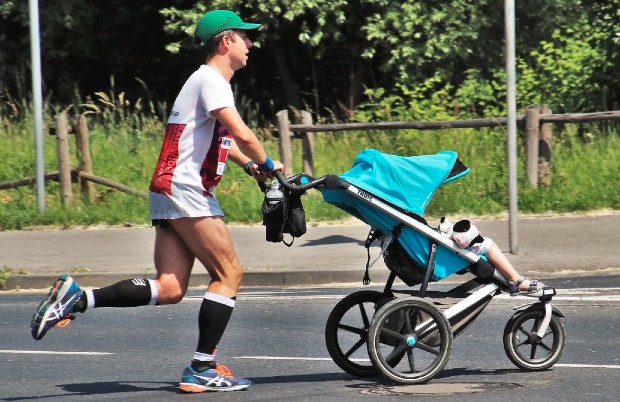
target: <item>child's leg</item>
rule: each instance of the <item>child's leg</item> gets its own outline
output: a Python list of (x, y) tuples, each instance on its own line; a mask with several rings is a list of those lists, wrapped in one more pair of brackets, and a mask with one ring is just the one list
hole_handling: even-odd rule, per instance
[[(494, 241), (486, 255), (489, 260), (504, 276), (510, 283), (514, 283), (518, 281), (521, 277), (521, 276), (512, 265), (504, 254), (499, 248)], [(524, 279), (519, 285), (519, 290), (527, 290), (530, 284), (530, 280)], [(538, 288), (542, 288), (543, 284), (542, 282), (538, 282)]]

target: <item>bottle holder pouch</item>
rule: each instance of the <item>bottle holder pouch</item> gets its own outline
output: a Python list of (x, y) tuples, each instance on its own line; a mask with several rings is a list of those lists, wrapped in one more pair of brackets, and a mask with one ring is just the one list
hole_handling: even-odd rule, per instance
[[(306, 233), (306, 227), (305, 212), (301, 200), (301, 195), (285, 192), (282, 201), (274, 202), (270, 202), (265, 198), (262, 205), (263, 224), (266, 228), (266, 240), (274, 243), (283, 242), (283, 232), (289, 234), (294, 238), (299, 237)], [(293, 241), (289, 243), (284, 242), (288, 246), (292, 245)]]

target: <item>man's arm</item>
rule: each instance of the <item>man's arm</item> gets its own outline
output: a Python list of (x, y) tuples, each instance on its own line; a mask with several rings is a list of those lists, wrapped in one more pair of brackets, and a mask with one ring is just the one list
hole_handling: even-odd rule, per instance
[(230, 149), (229, 150), (228, 158), (233, 162), (243, 168), (246, 173), (254, 177), (258, 180), (263, 181), (268, 177), (264, 175), (258, 170), (258, 165), (252, 160), (247, 156), (241, 152), (235, 141), (233, 141)]
[[(264, 181), (271, 176), (262, 172), (258, 168), (258, 164), (251, 159), (240, 150), (236, 142), (237, 141), (233, 141), (230, 149), (229, 150), (228, 158), (233, 162), (243, 168), (245, 172), (253, 177), (259, 181)], [(278, 161), (274, 162), (275, 167), (274, 170), (282, 169), (281, 165)]]
[[(259, 165), (265, 164), (268, 158), (263, 146), (256, 136), (245, 123), (235, 108), (227, 107), (213, 111), (213, 114), (235, 139), (236, 144), (240, 153), (232, 152), (235, 155), (229, 155), (234, 162), (238, 164), (244, 162), (242, 155), (248, 158), (244, 161), (252, 160)], [(282, 170), (283, 166), (280, 162), (275, 161), (273, 170)], [(236, 160), (233, 158), (240, 158)]]
[(230, 149), (229, 150), (228, 158), (233, 162), (241, 167), (244, 167), (247, 163), (251, 161), (251, 159), (241, 152), (238, 146), (235, 141), (233, 141)]

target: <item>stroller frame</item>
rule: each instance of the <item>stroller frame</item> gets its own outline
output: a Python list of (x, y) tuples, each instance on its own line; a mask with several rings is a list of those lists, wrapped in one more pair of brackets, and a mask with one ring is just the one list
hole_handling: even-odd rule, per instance
[[(344, 298), (334, 307), (326, 324), (325, 335), (328, 350), (335, 363), (346, 372), (358, 376), (374, 376), (379, 374), (399, 384), (417, 384), (429, 381), (442, 371), (448, 361), (453, 339), (465, 330), (496, 295), (507, 291), (509, 284), (505, 277), (485, 259), (467, 250), (459, 248), (450, 240), (407, 211), (364, 190), (335, 175), (328, 175), (315, 179), (302, 173), (286, 180), (278, 171), (276, 178), (290, 192), (303, 193), (309, 189), (343, 190), (348, 195), (378, 210), (429, 239), (431, 248), (419, 290), (398, 290), (393, 288), (397, 275), (392, 269), (383, 292), (365, 290), (354, 293)], [(504, 333), (504, 349), (510, 360), (519, 368), (530, 371), (544, 370), (554, 365), (560, 358), (565, 345), (565, 331), (561, 319), (565, 316), (550, 302), (557, 291), (551, 287), (546, 287), (538, 301), (518, 306), (506, 325)], [(474, 278), (446, 292), (429, 291), (428, 286), (432, 279), (438, 247), (442, 247), (466, 260), (470, 264), (463, 270), (474, 274)], [(381, 253), (398, 237), (398, 232), (381, 236), (384, 243)], [(461, 300), (441, 310), (442, 299), (455, 298)], [(415, 351), (427, 352), (431, 357), (419, 359), (414, 356)], [(355, 324), (348, 323), (349, 316), (362, 313)], [(343, 339), (342, 332), (352, 340)], [(548, 351), (541, 357), (539, 351)]]

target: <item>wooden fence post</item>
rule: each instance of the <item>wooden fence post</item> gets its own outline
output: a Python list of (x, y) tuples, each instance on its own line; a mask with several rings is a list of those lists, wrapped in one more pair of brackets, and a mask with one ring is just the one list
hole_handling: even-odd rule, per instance
[(279, 142), (280, 160), (284, 166), (284, 172), (285, 176), (290, 176), (293, 174), (292, 157), (290, 123), (288, 117), (288, 110), (282, 110), (276, 113), (279, 136)]
[(66, 112), (64, 111), (55, 116), (57, 154), (59, 170), (59, 174), (58, 179), (60, 187), (61, 205), (67, 206), (72, 204), (72, 185), (69, 148), (69, 142), (67, 116)]
[[(313, 155), (314, 141), (314, 134), (310, 132), (302, 132), (302, 143), (303, 165), (303, 172), (313, 177), (314, 175), (314, 159)], [(307, 125), (312, 125), (312, 116), (310, 112), (306, 111), (301, 111), (301, 120), (302, 124)]]
[[(91, 155), (89, 145), (89, 134), (87, 120), (84, 115), (79, 115), (76, 120), (76, 131), (75, 129), (77, 154), (79, 162), (79, 171), (88, 173), (89, 174), (93, 174)], [(95, 188), (94, 183), (91, 182), (78, 175), (81, 191), (86, 194), (89, 200), (93, 201), (95, 197)]]
[[(538, 154), (538, 185), (551, 186), (551, 171), (550, 167), (551, 159), (551, 151), (552, 131), (550, 123), (543, 123), (540, 127), (539, 133)], [(541, 114), (552, 114), (552, 111), (549, 106), (543, 105), (541, 108)]]
[(538, 148), (539, 142), (539, 128), (540, 124), (539, 119), (539, 113), (538, 106), (531, 106), (527, 109), (525, 117), (526, 139), (526, 145), (525, 168), (527, 180), (531, 186), (537, 186), (538, 182), (538, 156), (539, 152)]

